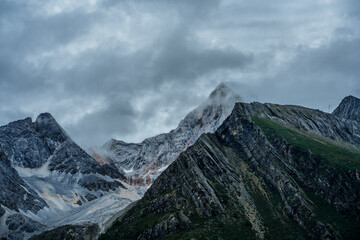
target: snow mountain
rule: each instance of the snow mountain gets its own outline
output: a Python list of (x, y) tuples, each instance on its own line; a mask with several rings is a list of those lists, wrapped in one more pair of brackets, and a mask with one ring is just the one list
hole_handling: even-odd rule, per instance
[(202, 133), (214, 132), (230, 114), (236, 102), (242, 102), (241, 97), (236, 94), (228, 87), (221, 82), (211, 93), (206, 101), (201, 105), (189, 113), (179, 124), (177, 128), (167, 133), (162, 134), (146, 139), (140, 143), (127, 143), (113, 139), (106, 143), (100, 151), (94, 153), (94, 156), (104, 159), (113, 164), (122, 172), (124, 172), (128, 184), (141, 188), (148, 188), (154, 181), (179, 155), (196, 141)]
[(64, 130), (49, 113), (41, 113), (34, 123), (31, 118), (16, 121), (0, 127), (0, 236), (9, 239), (26, 239), (30, 236), (48, 229), (66, 224), (95, 223), (101, 227), (112, 215), (140, 197), (136, 190), (124, 182), (125, 177), (115, 166), (99, 163), (76, 144), (71, 139)]

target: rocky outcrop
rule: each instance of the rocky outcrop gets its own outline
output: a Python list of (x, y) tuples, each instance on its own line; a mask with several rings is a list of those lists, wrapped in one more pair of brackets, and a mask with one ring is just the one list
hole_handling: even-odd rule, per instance
[[(50, 113), (41, 113), (37, 118), (34, 125), (36, 130), (42, 138), (46, 138), (52, 140), (50, 141), (59, 142), (63, 142), (69, 139), (69, 137), (65, 131), (56, 121)], [(51, 149), (54, 150), (56, 149)]]
[(359, 179), (360, 155), (356, 150), (359, 142), (358, 130), (354, 121), (348, 121), (326, 113), (301, 107), (254, 103), (250, 104), (238, 103), (231, 114), (218, 129), (215, 134), (203, 134), (196, 143), (181, 154), (155, 181), (141, 200), (120, 217), (100, 239), (155, 239), (159, 238), (240, 239), (357, 239), (360, 233), (359, 211), (360, 185)]
[(360, 122), (360, 99), (350, 95), (350, 96), (345, 97), (339, 105), (333, 112), (332, 114), (346, 119), (356, 120), (356, 121)]

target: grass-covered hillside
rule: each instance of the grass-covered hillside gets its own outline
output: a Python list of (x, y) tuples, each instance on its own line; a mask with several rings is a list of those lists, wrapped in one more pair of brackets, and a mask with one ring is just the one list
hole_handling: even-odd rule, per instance
[(335, 168), (339, 168), (355, 170), (360, 170), (360, 153), (350, 151), (347, 148), (336, 145), (329, 140), (321, 137), (312, 135), (306, 132), (301, 131), (290, 128), (275, 122), (267, 118), (252, 117), (252, 119), (258, 127), (259, 126), (270, 141), (275, 137), (279, 137), (283, 138), (295, 147), (297, 147), (303, 150), (310, 151), (314, 154), (319, 156), (326, 162), (324, 162), (327, 166)]

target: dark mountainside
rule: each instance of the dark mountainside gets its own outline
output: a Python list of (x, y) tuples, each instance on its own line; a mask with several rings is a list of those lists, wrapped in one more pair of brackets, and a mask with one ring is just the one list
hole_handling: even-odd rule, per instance
[(90, 224), (86, 225), (67, 225), (59, 227), (53, 230), (47, 231), (44, 232), (38, 235), (31, 238), (29, 239), (32, 240), (45, 240), (49, 239), (54, 240), (95, 240), (97, 236), (99, 231), (99, 227), (95, 224)]
[(247, 103), (237, 103), (232, 113), (214, 134), (203, 134), (196, 143), (180, 155), (155, 181), (144, 197), (115, 222), (99, 239), (360, 239), (360, 127), (357, 122), (340, 118), (320, 111), (297, 106), (285, 106), (273, 104)]
[(349, 96), (344, 98), (338, 107), (334, 110), (332, 114), (343, 118), (355, 120), (359, 122), (360, 122), (360, 99), (357, 98), (352, 96)]

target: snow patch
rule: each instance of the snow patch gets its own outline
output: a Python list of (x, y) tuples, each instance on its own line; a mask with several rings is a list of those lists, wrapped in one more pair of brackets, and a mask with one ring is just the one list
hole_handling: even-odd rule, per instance
[(129, 170), (124, 169), (122, 170), (126, 173), (124, 174), (129, 174), (134, 172), (133, 168), (132, 168)]
[(16, 166), (14, 166), (15, 169), (18, 173), (20, 177), (30, 177), (34, 176), (41, 177), (46, 177), (50, 175), (51, 173), (52, 172), (48, 169), (49, 161), (48, 161), (39, 168), (27, 168)]
[(162, 167), (157, 170), (159, 174), (160, 173), (164, 171), (165, 170), (166, 170), (169, 165), (166, 165)]

